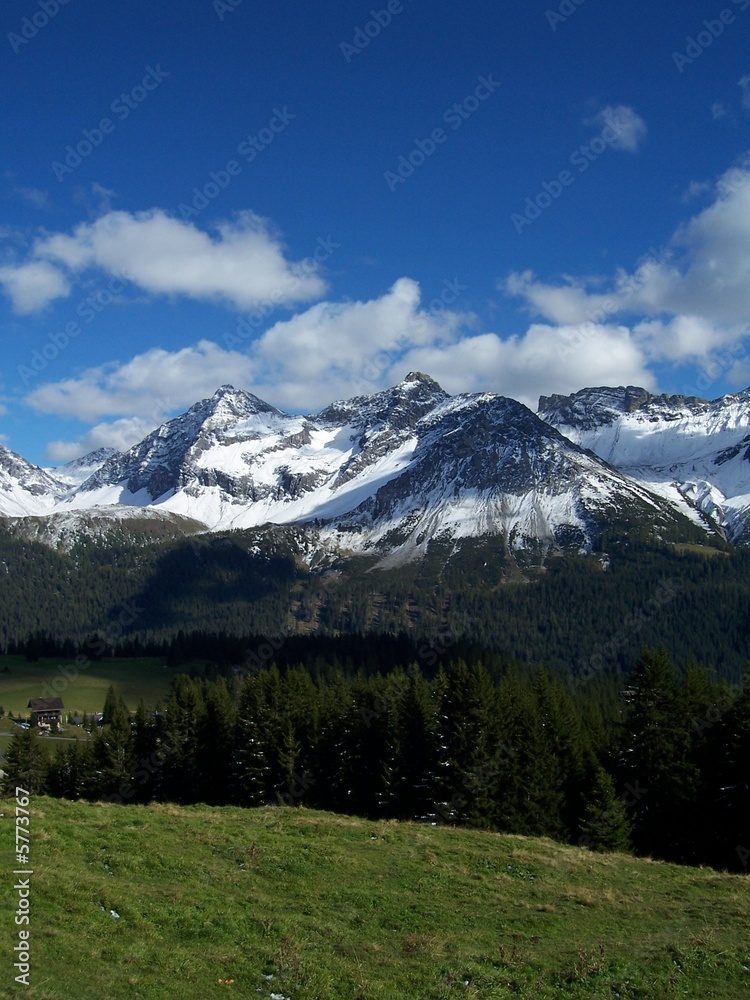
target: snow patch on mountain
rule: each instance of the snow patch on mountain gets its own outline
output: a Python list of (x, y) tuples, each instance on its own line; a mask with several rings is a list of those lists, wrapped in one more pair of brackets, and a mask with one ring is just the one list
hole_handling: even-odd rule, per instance
[(0, 516), (13, 517), (45, 513), (52, 510), (56, 503), (67, 492), (64, 484), (44, 470), (28, 462), (22, 457), (0, 444)]
[[(377, 555), (381, 565), (420, 557), (433, 540), (456, 545), (466, 538), (490, 538), (509, 555), (556, 550), (588, 551), (608, 519), (645, 524), (674, 538), (686, 529), (681, 513), (710, 533), (712, 516), (727, 521), (727, 499), (720, 480), (750, 465), (743, 455), (750, 447), (747, 408), (738, 403), (732, 417), (703, 400), (651, 396), (641, 388), (598, 389), (542, 401), (541, 419), (521, 403), (490, 392), (449, 396), (431, 377), (415, 371), (391, 389), (336, 402), (313, 415), (286, 414), (252, 394), (227, 385), (158, 428), (125, 453), (99, 451), (58, 469), (55, 478), (15, 457), (7, 462), (8, 514), (32, 516), (54, 511), (48, 537), (68, 540), (78, 531), (91, 535), (141, 518), (186, 531), (297, 527), (310, 541), (305, 557), (315, 561), (323, 551)], [(693, 480), (683, 472), (687, 462), (697, 465)], [(744, 500), (750, 508), (750, 479)]]
[(78, 487), (103, 466), (105, 462), (119, 454), (115, 449), (103, 447), (56, 468), (44, 470), (60, 482), (71, 487)]
[(584, 389), (568, 397), (541, 397), (538, 414), (573, 441), (673, 503), (696, 523), (701, 523), (701, 512), (723, 526), (732, 540), (737, 540), (747, 529), (747, 511), (750, 506), (750, 389), (711, 401), (682, 396), (654, 396), (636, 387)]
[(143, 539), (168, 536), (180, 538), (205, 531), (205, 526), (188, 518), (182, 517), (160, 509), (123, 506), (109, 506), (87, 510), (62, 511), (44, 515), (9, 518), (6, 525), (12, 532), (29, 540), (42, 542), (53, 548), (69, 550), (82, 538), (106, 541), (112, 537), (113, 532), (119, 529), (125, 531), (129, 539), (134, 540), (138, 535)]

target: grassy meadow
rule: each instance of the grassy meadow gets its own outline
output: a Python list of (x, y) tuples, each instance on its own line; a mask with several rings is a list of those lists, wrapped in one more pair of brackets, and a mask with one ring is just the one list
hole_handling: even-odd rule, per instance
[(750, 995), (750, 878), (682, 867), (619, 855), (601, 855), (543, 840), (442, 827), (367, 821), (306, 810), (104, 805), (39, 798), (31, 809), (31, 986), (13, 983), (13, 801), (0, 801), (0, 848), (5, 945), (0, 963), (0, 996), (49, 1000), (234, 997), (299, 1000), (431, 1000), (447, 998), (615, 998), (647, 1000), (676, 997), (735, 999)]
[(106, 658), (99, 661), (92, 661), (83, 669), (61, 658), (41, 658), (36, 662), (29, 662), (22, 656), (5, 656), (0, 659), (0, 704), (7, 713), (28, 715), (27, 705), (30, 698), (46, 696), (52, 688), (52, 696), (59, 694), (65, 704), (65, 713), (81, 714), (101, 711), (109, 685), (113, 684), (117, 693), (122, 695), (129, 709), (135, 710), (141, 697), (152, 708), (159, 701), (166, 701), (174, 671), (165, 666), (162, 658), (140, 658), (128, 659)]

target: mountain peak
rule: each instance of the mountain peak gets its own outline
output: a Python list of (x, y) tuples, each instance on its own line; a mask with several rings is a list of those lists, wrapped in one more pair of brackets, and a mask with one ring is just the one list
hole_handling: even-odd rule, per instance
[(435, 390), (443, 391), (439, 383), (428, 375), (419, 371), (413, 371), (408, 373), (401, 384), (406, 385), (417, 384)]
[(250, 416), (261, 413), (281, 413), (277, 409), (252, 393), (242, 389), (238, 389), (230, 384), (225, 384), (218, 388), (211, 397), (200, 401), (192, 406), (188, 411), (188, 415), (195, 415), (202, 419), (216, 418), (233, 420)]
[(560, 395), (540, 396), (537, 414), (543, 419), (556, 426), (564, 424), (589, 430), (598, 426), (614, 424), (625, 415), (639, 413), (677, 413), (683, 410), (694, 413), (702, 412), (709, 405), (707, 401), (693, 396), (665, 395), (654, 395), (642, 387), (632, 386), (586, 388), (568, 396)]
[(650, 393), (642, 387), (632, 386), (620, 386), (616, 387), (594, 387), (582, 389), (570, 395), (553, 394), (549, 397), (539, 396), (538, 412), (552, 411), (564, 407), (586, 407), (623, 413), (632, 412), (645, 404), (652, 398)]

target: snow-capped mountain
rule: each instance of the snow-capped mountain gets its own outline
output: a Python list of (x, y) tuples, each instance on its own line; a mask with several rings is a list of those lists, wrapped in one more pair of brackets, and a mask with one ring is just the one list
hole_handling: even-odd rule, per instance
[(185, 414), (164, 424), (124, 455), (114, 456), (67, 499), (69, 508), (84, 508), (105, 504), (152, 505), (202, 520), (210, 529), (250, 527), (268, 523), (290, 523), (328, 518), (350, 509), (403, 466), (403, 453), (419, 418), (448, 396), (430, 378), (411, 376), (400, 386), (381, 393), (334, 404), (315, 416), (290, 415), (280, 411), (251, 394), (225, 385), (209, 399), (199, 402)]
[(48, 472), (30, 463), (4, 446), (0, 444), (0, 516), (13, 517), (20, 517), (32, 514), (43, 514), (52, 510), (55, 505), (66, 493), (65, 485)]
[(744, 457), (750, 446), (750, 393), (715, 401), (652, 396), (636, 388), (584, 390), (574, 396), (542, 399), (538, 415), (514, 400), (491, 393), (449, 395), (432, 379), (417, 371), (389, 390), (334, 403), (313, 415), (286, 414), (248, 392), (227, 386), (161, 426), (125, 453), (102, 450), (48, 473), (3, 450), (0, 454), (0, 484), (10, 498), (0, 513), (13, 518), (34, 516), (33, 535), (68, 544), (77, 534), (106, 533), (107, 527), (163, 518), (170, 533), (289, 526), (301, 529), (309, 540), (307, 550), (376, 554), (383, 563), (419, 557), (434, 540), (452, 546), (467, 538), (487, 538), (507, 552), (588, 549), (605, 526), (626, 533), (634, 525), (668, 539), (717, 537), (713, 514), (724, 524), (740, 524), (740, 508), (727, 507), (727, 490), (738, 485), (750, 464)]
[(83, 456), (58, 467), (45, 470), (58, 481), (70, 487), (75, 487), (80, 485), (91, 476), (109, 459), (119, 453), (113, 448), (102, 447)]
[(565, 547), (587, 549), (605, 519), (623, 514), (654, 526), (656, 531), (680, 532), (682, 518), (668, 503), (576, 446), (520, 403), (491, 393), (450, 396), (429, 376), (414, 372), (392, 389), (332, 404), (314, 416), (287, 415), (249, 393), (226, 385), (181, 416), (165, 423), (126, 453), (112, 455), (91, 476), (57, 505), (56, 510), (83, 511), (123, 505), (178, 515), (203, 523), (209, 531), (267, 525), (310, 525), (322, 545), (352, 552), (376, 552), (383, 557), (402, 559), (424, 552), (429, 541), (494, 535), (507, 550)]
[(568, 438), (666, 498), (690, 515), (690, 507), (697, 507), (722, 525), (731, 541), (738, 541), (747, 530), (750, 519), (750, 389), (710, 401), (694, 397), (653, 395), (640, 388), (631, 387), (585, 389), (570, 396), (541, 397), (537, 414)]

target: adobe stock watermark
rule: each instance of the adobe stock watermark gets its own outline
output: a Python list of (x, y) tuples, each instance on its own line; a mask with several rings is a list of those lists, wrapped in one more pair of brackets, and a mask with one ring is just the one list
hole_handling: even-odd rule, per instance
[(277, 801), (279, 805), (285, 805), (291, 807), (297, 805), (299, 799), (306, 795), (309, 790), (316, 784), (316, 779), (310, 777), (307, 771), (303, 768), (300, 774), (294, 770), (277, 793)]
[[(527, 197), (523, 212), (511, 214), (510, 220), (519, 235), (523, 233), (524, 229), (538, 219), (556, 201), (560, 198), (565, 190), (574, 184), (576, 176), (570, 169), (563, 169), (552, 180), (543, 182), (536, 195)], [(614, 118), (605, 125), (600, 134), (596, 136), (589, 142), (578, 147), (569, 157), (569, 164), (583, 174), (607, 150), (613, 147), (630, 123), (624, 119)]]
[[(448, 140), (450, 133), (441, 126), (433, 129), (428, 138), (415, 140), (414, 147), (408, 154), (399, 156), (398, 163), (395, 171), (386, 171), (383, 176), (390, 191), (394, 192), (399, 185), (404, 183)], [(494, 80), (491, 74), (479, 77), (477, 87), (461, 101), (455, 103), (444, 111), (442, 117), (443, 123), (455, 132), (470, 118), (477, 112), (484, 102), (494, 95), (500, 86), (500, 82)]]
[(562, 0), (557, 11), (547, 9), (545, 15), (550, 26), (553, 31), (557, 30), (558, 25), (567, 21), (586, 0)]
[(269, 667), (274, 660), (276, 653), (284, 646), (287, 636), (280, 634), (269, 634), (263, 637), (264, 640), (256, 650), (249, 650), (241, 667), (234, 668), (234, 676), (245, 676), (256, 674), (265, 668)]
[[(682, 73), (687, 66), (695, 62), (724, 32), (725, 28), (735, 23), (737, 19), (734, 11), (728, 7), (724, 7), (719, 13), (716, 18), (702, 21), (702, 27), (695, 35), (686, 38), (686, 47), (684, 52), (673, 52), (672, 59), (678, 71)], [(750, 5), (750, 0), (730, 0), (741, 12), (746, 11)]]
[[(243, 166), (238, 159), (232, 158), (219, 171), (211, 171), (206, 181), (200, 186), (195, 186), (192, 191), (192, 201), (180, 203), (177, 210), (184, 222), (197, 217), (224, 191), (243, 173)], [(253, 163), (260, 154), (264, 152), (297, 116), (289, 111), (286, 105), (281, 109), (275, 107), (267, 124), (256, 133), (247, 135), (238, 145), (236, 152), (248, 164)]]
[(404, 7), (401, 0), (389, 0), (385, 9), (370, 11), (370, 20), (355, 28), (352, 42), (341, 41), (339, 47), (347, 63), (351, 63), (352, 59), (366, 49), (374, 39), (378, 37), (384, 29), (391, 24), (393, 17), (403, 13)]
[(294, 274), (286, 274), (275, 291), (238, 320), (234, 331), (223, 335), (224, 345), (229, 349), (243, 344), (257, 334), (268, 317), (294, 293), (294, 289), (304, 280), (316, 273), (319, 265), (330, 258), (342, 244), (335, 242), (329, 234), (326, 238), (318, 237), (317, 244), (312, 254), (304, 259), (296, 268)]
[(14, 923), (17, 928), (17, 942), (13, 947), (14, 968), (18, 970), (15, 981), (27, 987), (30, 985), (31, 961), (30, 922), (31, 905), (30, 901), (31, 889), (30, 884), (33, 871), (27, 867), (30, 863), (30, 817), (29, 812), (30, 792), (22, 788), (15, 787), (15, 859), (20, 867), (13, 872), (14, 876), (27, 876), (17, 880), (13, 887), (17, 897), (17, 907), (15, 911)]
[(243, 2), (243, 0), (213, 0), (213, 8), (219, 20), (223, 22), (228, 13), (233, 13)]
[[(75, 170), (103, 144), (105, 137), (115, 132), (117, 125), (113, 119), (104, 116), (93, 128), (82, 129), (81, 138), (65, 147), (63, 160), (53, 160), (51, 168), (57, 180), (61, 182)], [(120, 123), (126, 121), (134, 111), (138, 109), (147, 98), (170, 74), (157, 63), (157, 67), (147, 66), (142, 80), (128, 91), (120, 94), (110, 105), (110, 111)]]
[(90, 326), (105, 309), (117, 299), (131, 279), (130, 275), (123, 272), (111, 278), (108, 284), (83, 298), (75, 310), (77, 320), (68, 321), (63, 328), (47, 335), (45, 343), (31, 353), (27, 364), (17, 366), (17, 373), (24, 386), (28, 386), (31, 380), (43, 372), (66, 350), (73, 340), (80, 336), (86, 326)]
[(18, 32), (10, 32), (7, 36), (15, 55), (26, 45), (38, 35), (50, 22), (59, 13), (60, 9), (68, 4), (71, 0), (37, 0), (38, 10), (23, 18)]

